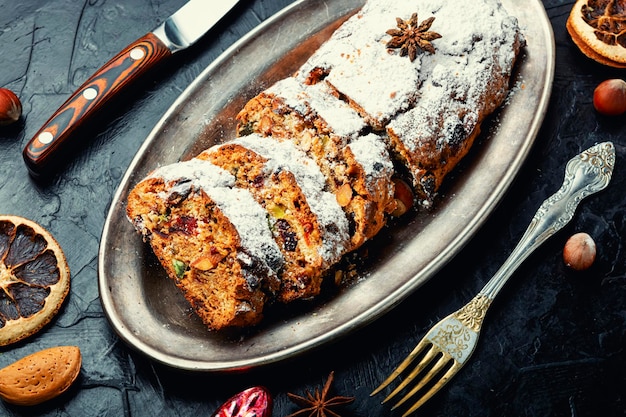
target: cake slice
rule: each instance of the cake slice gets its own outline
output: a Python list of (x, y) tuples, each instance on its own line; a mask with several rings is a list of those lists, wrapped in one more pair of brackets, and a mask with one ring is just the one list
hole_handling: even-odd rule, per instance
[(346, 103), (338, 99), (327, 85), (322, 84), (311, 86), (302, 83), (291, 76), (279, 81), (247, 102), (237, 116), (238, 124), (237, 131), (239, 136), (255, 133), (265, 136), (270, 136), (280, 141), (288, 140), (314, 160), (327, 178), (331, 188), (335, 189), (346, 183), (346, 169), (341, 155), (346, 145), (366, 129), (367, 125), (361, 116)]
[(382, 138), (377, 135), (365, 133), (367, 125), (362, 117), (346, 103), (335, 96), (332, 89), (325, 84), (308, 85), (290, 77), (279, 81), (250, 100), (238, 115), (238, 131), (242, 136), (252, 132), (282, 141), (289, 141), (315, 161), (326, 178), (328, 189), (335, 194), (340, 205), (344, 210), (350, 222), (351, 251), (356, 249), (373, 236), (386, 224), (386, 217), (395, 207), (393, 184), (391, 180), (393, 165)]
[(335, 195), (327, 191), (325, 178), (316, 163), (288, 141), (277, 141), (272, 138), (252, 134), (213, 147), (201, 153), (197, 158), (206, 160), (232, 173), (237, 179), (236, 186), (248, 189), (255, 199), (270, 215), (269, 221), (271, 228), (286, 261), (277, 298), (283, 302), (312, 297), (319, 294), (324, 273), (349, 250), (348, 221), (337, 201)]
[(280, 277), (284, 264), (284, 259), (269, 229), (267, 214), (246, 189), (233, 188), (236, 179), (230, 174), (206, 161), (194, 159), (158, 168), (133, 188), (128, 197), (127, 216), (149, 244), (169, 277), (182, 292), (197, 314), (210, 329), (253, 325), (261, 320), (265, 303), (280, 289)]

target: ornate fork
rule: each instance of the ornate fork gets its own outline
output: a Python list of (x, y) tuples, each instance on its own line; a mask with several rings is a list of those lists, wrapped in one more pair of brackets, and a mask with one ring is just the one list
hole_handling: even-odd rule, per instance
[(397, 408), (412, 398), (417, 401), (402, 416), (406, 416), (414, 412), (448, 382), (463, 366), (474, 351), (487, 310), (498, 293), (518, 266), (539, 246), (567, 224), (571, 220), (580, 201), (589, 195), (606, 188), (611, 178), (615, 161), (615, 151), (612, 142), (605, 142), (596, 145), (576, 156), (567, 163), (563, 185), (556, 193), (542, 203), (520, 241), (506, 261), (478, 294), (467, 304), (459, 310), (449, 315), (434, 326), (407, 357), (371, 395), (375, 395), (406, 371), (410, 364), (419, 356), (420, 360), (397, 387), (382, 402), (387, 402), (408, 386), (417, 377), (421, 378), (416, 384), (393, 408)]

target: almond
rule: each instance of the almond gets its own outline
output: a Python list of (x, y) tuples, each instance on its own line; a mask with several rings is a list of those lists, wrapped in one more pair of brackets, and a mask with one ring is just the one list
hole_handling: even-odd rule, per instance
[(412, 190), (408, 183), (403, 180), (399, 178), (393, 178), (394, 186), (394, 197), (396, 201), (396, 208), (391, 214), (396, 217), (400, 217), (413, 207), (414, 203), (414, 195)]
[(272, 120), (267, 116), (263, 116), (260, 121), (258, 125), (258, 131), (263, 133), (267, 135), (268, 134), (270, 134), (272, 130), (273, 124)]
[(81, 363), (81, 356), (80, 349), (75, 346), (60, 346), (42, 350), (25, 357), (0, 370), (0, 398), (9, 403), (24, 406), (36, 405), (53, 398), (64, 392), (69, 388), (80, 373)]
[(351, 184), (345, 183), (347, 184), (343, 184), (337, 191), (336, 194), (336, 198), (338, 203), (341, 207), (345, 207), (349, 204), (352, 199), (353, 195), (353, 191), (350, 185)]
[(189, 265), (194, 268), (198, 269), (202, 271), (208, 271), (214, 268), (218, 265), (221, 260), (225, 258), (225, 255), (218, 252), (212, 252), (212, 253), (197, 259)]

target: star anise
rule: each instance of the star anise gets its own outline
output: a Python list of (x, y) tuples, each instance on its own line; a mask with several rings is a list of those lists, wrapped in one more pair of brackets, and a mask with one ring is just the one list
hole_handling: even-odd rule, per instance
[(440, 34), (429, 30), (436, 17), (431, 17), (418, 24), (418, 17), (417, 13), (413, 13), (409, 20), (404, 20), (400, 18), (396, 18), (397, 24), (397, 28), (388, 30), (386, 33), (393, 37), (387, 43), (387, 47), (393, 49), (400, 49), (400, 55), (404, 56), (408, 55), (411, 61), (415, 60), (419, 51), (425, 51), (434, 54), (435, 50), (430, 41), (443, 37)]
[(305, 397), (290, 393), (287, 393), (288, 397), (295, 403), (303, 408), (287, 416), (288, 417), (304, 416), (313, 417), (340, 417), (340, 415), (333, 411), (331, 407), (348, 404), (353, 402), (355, 398), (353, 397), (337, 396), (328, 398), (330, 388), (334, 379), (334, 372), (331, 372), (321, 392), (316, 388), (313, 395), (307, 391)]

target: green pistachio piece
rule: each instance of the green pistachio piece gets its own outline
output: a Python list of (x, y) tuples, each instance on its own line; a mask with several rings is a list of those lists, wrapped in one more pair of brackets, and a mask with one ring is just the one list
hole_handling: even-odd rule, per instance
[(178, 278), (182, 278), (187, 268), (187, 267), (186, 263), (176, 259), (175, 258), (172, 262), (173, 267)]

